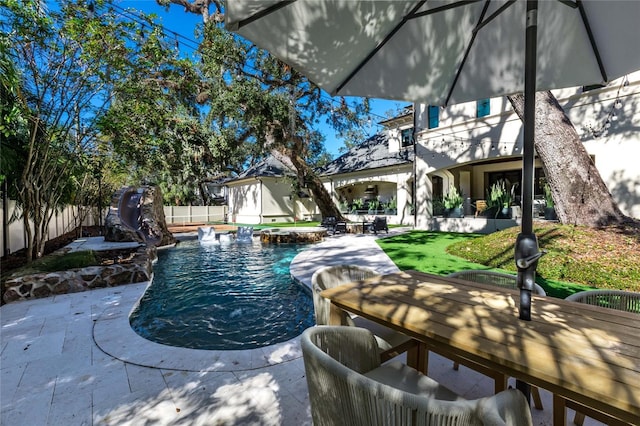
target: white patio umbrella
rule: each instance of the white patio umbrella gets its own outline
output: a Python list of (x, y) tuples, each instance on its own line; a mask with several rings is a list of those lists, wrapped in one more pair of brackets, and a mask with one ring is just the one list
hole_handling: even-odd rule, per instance
[(269, 0), (233, 0), (226, 3), (226, 26), (295, 68), (332, 95), (357, 96), (412, 101), (441, 106), (521, 92), (525, 93), (522, 200), (522, 229), (516, 244), (516, 262), (520, 289), (520, 318), (530, 320), (530, 298), (540, 253), (532, 225), (533, 205), (535, 91), (607, 82), (640, 68), (640, 1), (570, 0), (446, 0), (400, 1), (314, 0), (275, 1)]

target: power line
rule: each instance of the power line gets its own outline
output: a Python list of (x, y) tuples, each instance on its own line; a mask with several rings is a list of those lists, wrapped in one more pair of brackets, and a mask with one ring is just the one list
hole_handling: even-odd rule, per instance
[[(117, 5), (113, 4), (111, 6), (118, 11), (121, 16), (126, 19), (129, 19), (139, 24), (144, 28), (148, 25), (159, 29), (166, 38), (168, 33), (173, 36), (177, 44), (179, 37), (185, 45), (194, 51), (198, 51), (199, 47), (199, 42), (174, 30), (169, 29), (165, 25), (154, 22), (150, 23), (144, 18), (140, 16), (141, 11), (134, 9), (139, 13), (137, 14), (132, 12), (130, 8), (125, 9)], [(334, 104), (340, 105), (341, 101), (334, 98), (323, 93), (321, 93), (320, 98), (328, 101)], [(370, 111), (369, 116), (376, 117), (381, 120), (386, 120), (390, 118), (371, 112)], [(278, 78), (273, 78), (285, 85), (290, 85), (291, 83)], [(245, 65), (249, 70), (259, 72), (259, 70), (249, 65)], [(377, 123), (371, 123), (378, 127), (385, 127)]]

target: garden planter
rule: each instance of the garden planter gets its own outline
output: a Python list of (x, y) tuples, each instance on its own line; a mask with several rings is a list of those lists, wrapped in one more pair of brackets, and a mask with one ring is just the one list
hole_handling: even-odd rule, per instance
[(455, 208), (445, 209), (444, 213), (444, 217), (451, 218), (463, 218), (464, 216), (463, 208), (462, 207), (459, 207)]
[(498, 213), (496, 217), (496, 218), (501, 219), (511, 219), (512, 217), (512, 210), (509, 206), (509, 208), (502, 208)]
[(556, 212), (554, 207), (545, 207), (544, 212), (544, 219), (547, 220), (558, 220)]

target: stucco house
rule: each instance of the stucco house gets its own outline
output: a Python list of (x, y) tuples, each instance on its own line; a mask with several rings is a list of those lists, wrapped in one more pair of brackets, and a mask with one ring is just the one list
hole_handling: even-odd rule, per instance
[(275, 157), (271, 156), (246, 170), (236, 178), (226, 181), (228, 197), (228, 210), (229, 218), (233, 223), (262, 224), (310, 220), (319, 216), (319, 212), (315, 203), (308, 192), (302, 191), (296, 191), (293, 186), (293, 174), (291, 165), (286, 165)]
[[(490, 232), (493, 228), (487, 226), (487, 218), (476, 216), (477, 206), (487, 198), (487, 191), (498, 181), (510, 186), (521, 182), (522, 124), (506, 98), (500, 97), (456, 105), (445, 108), (419, 104), (407, 107), (403, 113), (380, 123), (384, 129), (317, 171), (325, 186), (346, 217), (355, 222), (371, 219), (375, 216), (386, 216), (389, 223), (412, 225), (422, 229)], [(606, 184), (624, 214), (640, 218), (640, 168), (637, 164), (640, 152), (640, 71), (604, 86), (581, 87), (553, 91), (556, 97), (573, 123)], [(321, 220), (320, 213), (309, 194), (292, 194), (291, 168), (271, 157), (227, 183), (229, 195), (229, 212), (233, 221), (248, 223), (263, 223), (309, 219)], [(462, 192), (465, 221), (442, 218), (438, 204), (454, 187)], [(545, 177), (540, 163), (537, 159), (534, 191), (537, 207), (543, 207)], [(515, 225), (520, 213), (517, 205), (518, 191), (510, 217), (502, 227)]]
[[(512, 184), (521, 182), (521, 163), (523, 126), (506, 98), (500, 97), (443, 108), (426, 105), (415, 105), (415, 121), (409, 125), (415, 128), (416, 154), (415, 174), (416, 178), (416, 226), (425, 229), (443, 229), (441, 220), (434, 217), (434, 201), (441, 198), (453, 187), (460, 188), (466, 200), (466, 214), (473, 214), (475, 201), (486, 199), (487, 191), (493, 183), (500, 181)], [(552, 91), (574, 125), (586, 148), (614, 199), (625, 214), (636, 218), (640, 218), (640, 168), (637, 163), (640, 155), (640, 72), (636, 72), (604, 86), (581, 87)], [(540, 163), (536, 160), (534, 195), (543, 203), (545, 177)], [(518, 209), (513, 209), (514, 218), (519, 215)]]
[[(386, 216), (389, 223), (414, 225), (413, 207), (414, 181), (414, 145), (407, 140), (411, 135), (404, 133), (405, 138), (403, 141), (401, 132), (387, 131), (372, 136), (361, 144), (351, 149), (318, 171), (322, 181), (347, 219), (356, 222), (372, 219), (376, 216)], [(396, 120), (403, 121), (402, 117)]]

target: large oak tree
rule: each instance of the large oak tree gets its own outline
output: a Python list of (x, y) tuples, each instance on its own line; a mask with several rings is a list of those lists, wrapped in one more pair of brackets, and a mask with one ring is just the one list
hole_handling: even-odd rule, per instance
[(364, 133), (356, 130), (363, 128), (368, 118), (369, 104), (365, 98), (348, 104), (344, 98), (331, 99), (304, 76), (251, 43), (226, 31), (222, 25), (224, 18), (223, 8), (220, 2), (209, 0), (188, 1), (184, 0), (159, 0), (160, 4), (167, 6), (175, 4), (183, 6), (187, 12), (200, 14), (203, 18), (201, 31), (202, 37), (199, 52), (202, 56), (202, 90), (197, 99), (206, 106), (208, 123), (215, 132), (218, 144), (234, 152), (238, 150), (252, 154), (254, 160), (267, 155), (274, 155), (286, 164), (292, 166), (296, 174), (295, 192), (298, 186), (310, 189), (323, 216), (343, 217), (332, 198), (314, 171), (315, 167), (329, 160), (323, 145), (323, 136), (314, 128), (322, 120), (326, 120), (339, 134), (362, 138)]
[[(541, 161), (546, 178), (550, 188), (558, 217), (561, 223), (595, 227), (621, 223), (631, 220), (622, 214), (581, 141), (575, 128), (557, 100), (550, 91), (536, 93), (536, 128), (534, 142), (536, 152)], [(507, 97), (520, 118), (524, 121), (524, 96), (520, 94)]]

